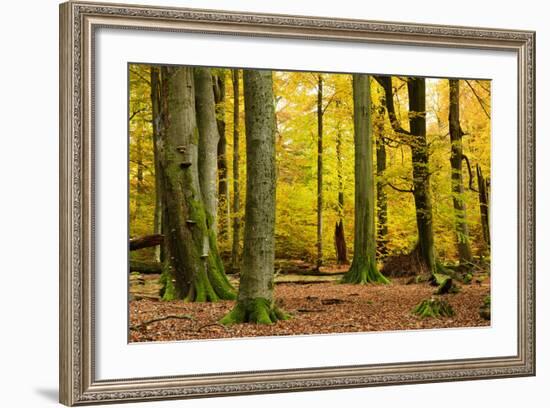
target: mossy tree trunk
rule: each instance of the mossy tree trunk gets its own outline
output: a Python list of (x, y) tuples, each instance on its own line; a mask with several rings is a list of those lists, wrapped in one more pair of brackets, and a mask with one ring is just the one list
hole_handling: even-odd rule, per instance
[(236, 270), (239, 268), (240, 256), (240, 228), (241, 222), (239, 214), (240, 210), (240, 190), (239, 163), (240, 159), (239, 150), (240, 152), (239, 143), (240, 136), (239, 131), (240, 122), (239, 101), (240, 97), (239, 84), (239, 70), (235, 68), (232, 72), (233, 96), (234, 96), (233, 111), (233, 192), (232, 215), (233, 222), (232, 225), (232, 240), (231, 263), (232, 270)]
[(162, 67), (160, 71), (160, 134), (158, 145), (160, 178), (162, 185), (164, 245), (166, 262), (162, 277), (165, 286), (163, 296), (164, 300), (183, 299), (190, 301), (215, 301), (221, 299), (235, 299), (235, 294), (223, 270), (223, 266), (217, 250), (215, 236), (207, 224), (207, 214), (200, 189), (198, 156), (199, 134), (196, 124), (195, 99), (193, 72), (192, 68), (178, 67)]
[(343, 283), (365, 284), (370, 283), (386, 283), (390, 282), (378, 271), (376, 260), (375, 200), (374, 188), (373, 143), (371, 105), (370, 76), (363, 74), (353, 74), (354, 127), (355, 163), (355, 227), (354, 254), (352, 264), (349, 270), (343, 277)]
[(462, 142), (463, 132), (460, 125), (460, 84), (458, 79), (449, 79), (449, 129), (451, 145), (451, 155), (450, 159), (451, 167), (451, 184), (453, 203), (455, 215), (455, 226), (457, 238), (457, 244), (460, 263), (468, 263), (472, 262), (472, 254), (470, 246), (469, 230), (466, 218), (466, 207), (464, 197), (464, 186), (462, 172), (463, 151)]
[(214, 93), (211, 70), (209, 68), (195, 67), (194, 72), (195, 98), (197, 124), (199, 135), (198, 155), (199, 179), (200, 187), (207, 216), (207, 227), (217, 236), (217, 211), (218, 213), (217, 175), (218, 171), (217, 162), (218, 157), (217, 150), (219, 139), (218, 126), (216, 117)]
[(416, 217), (418, 233), (418, 249), (427, 273), (432, 274), (436, 272), (436, 262), (433, 227), (432, 203), (430, 189), (429, 156), (429, 152), (426, 134), (426, 107), (425, 78), (412, 77), (408, 79), (407, 84), (409, 99), (409, 123), (412, 139), (410, 143), (412, 154), (413, 178), (413, 193), (416, 211)]
[(270, 324), (286, 316), (274, 305), (273, 290), (274, 286), (275, 224), (276, 165), (275, 160), (275, 116), (272, 75), (271, 71), (243, 70), (245, 110), (247, 169), (243, 257), (238, 298), (237, 303), (231, 312), (220, 321), (225, 324), (244, 322)]

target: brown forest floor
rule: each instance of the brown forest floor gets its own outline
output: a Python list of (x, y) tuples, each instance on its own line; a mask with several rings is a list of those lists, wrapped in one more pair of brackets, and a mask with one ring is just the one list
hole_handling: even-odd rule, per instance
[[(455, 316), (448, 318), (430, 318), (422, 319), (412, 314), (411, 309), (421, 301), (432, 296), (435, 288), (426, 284), (405, 284), (405, 279), (396, 279), (389, 285), (379, 286), (338, 284), (333, 282), (311, 283), (280, 283), (276, 285), (275, 296), (280, 307), (293, 315), (291, 319), (271, 325), (239, 324), (227, 327), (217, 323), (232, 307), (233, 301), (223, 301), (215, 303), (186, 303), (182, 301), (163, 302), (152, 298), (143, 298), (130, 301), (130, 342), (162, 341), (288, 335), (400, 330), (489, 326), (490, 322), (481, 318), (478, 313), (484, 297), (490, 293), (489, 280), (462, 286), (460, 293), (442, 296), (453, 306)], [(147, 324), (142, 324), (153, 319), (163, 318), (168, 316), (179, 316)]]

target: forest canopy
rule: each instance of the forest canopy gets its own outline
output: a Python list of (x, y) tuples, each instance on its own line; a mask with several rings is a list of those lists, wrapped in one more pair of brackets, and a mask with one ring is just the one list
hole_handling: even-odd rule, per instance
[[(276, 117), (276, 152), (277, 184), (275, 244), (277, 257), (315, 261), (317, 257), (317, 107), (318, 73), (273, 71), (274, 102)], [(354, 168), (352, 75), (323, 73), (323, 216), (322, 231), (323, 261), (334, 262), (337, 257), (334, 241), (334, 227), (342, 215), (347, 242), (354, 241)], [(130, 149), (129, 180), (130, 238), (155, 233), (155, 172), (153, 148), (150, 65), (131, 65), (129, 69), (130, 81)], [(430, 186), (433, 204), (433, 226), (438, 257), (448, 262), (458, 261), (457, 238), (450, 173), (449, 98), (449, 81), (445, 79), (426, 78), (426, 132), (429, 154)], [(378, 82), (371, 78), (374, 138), (385, 142), (385, 173), (377, 176), (377, 181), (386, 184), (384, 192), (387, 198), (387, 254), (400, 254), (409, 252), (417, 242), (414, 197), (409, 191), (412, 186), (412, 160), (410, 148), (396, 135), (383, 111), (384, 90)], [(469, 162), (469, 169), (464, 168), (465, 190), (461, 197), (465, 204), (472, 250), (477, 255), (487, 251), (480, 215), (476, 176), (476, 165), (487, 179), (490, 175), (490, 80), (460, 80), (460, 122), (463, 133), (462, 149)], [(240, 210), (234, 214), (229, 204), (220, 201), (218, 215), (220, 230), (218, 237), (219, 249), (224, 256), (230, 256), (232, 244), (231, 219), (244, 216), (246, 165), (245, 138), (241, 136), (239, 176), (241, 185)], [(227, 158), (233, 157), (234, 147), (232, 134), (234, 115), (234, 91), (231, 85), (232, 69), (215, 69), (214, 73), (225, 82), (225, 98), (218, 102), (218, 119), (223, 120), (227, 135), (225, 139)], [(396, 119), (408, 131), (408, 97), (406, 77), (391, 76)], [(233, 160), (228, 158), (224, 172), (230, 191), (234, 184)], [(239, 100), (240, 134), (245, 135), (244, 101)], [(152, 256), (153, 249), (131, 254), (145, 261)], [(339, 182), (345, 198), (341, 209), (338, 202)], [(353, 258), (353, 247), (348, 249), (348, 259)], [(373, 160), (376, 166), (377, 156), (375, 151)], [(241, 96), (243, 83), (239, 81)]]

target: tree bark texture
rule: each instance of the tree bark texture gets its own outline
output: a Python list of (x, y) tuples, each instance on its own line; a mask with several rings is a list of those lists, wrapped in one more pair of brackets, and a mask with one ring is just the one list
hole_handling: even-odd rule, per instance
[(387, 246), (388, 238), (388, 228), (387, 219), (388, 215), (387, 194), (385, 190), (385, 173), (387, 164), (386, 153), (386, 149), (384, 137), (385, 96), (381, 96), (381, 103), (376, 110), (377, 114), (376, 127), (376, 171), (377, 181), (376, 185), (377, 209), (377, 247), (378, 255), (383, 258), (388, 254)]
[(218, 220), (218, 230), (220, 237), (228, 237), (230, 225), (230, 209), (228, 179), (227, 150), (227, 141), (225, 115), (225, 69), (212, 76), (215, 103), (216, 105), (216, 115), (219, 138), (217, 151), (218, 167), (218, 203), (220, 216)]
[(317, 267), (321, 267), (323, 260), (323, 244), (322, 239), (323, 219), (322, 215), (323, 205), (323, 79), (321, 74), (318, 75), (317, 104), (317, 140), (318, 144), (317, 149), (317, 259), (316, 261)]
[(286, 316), (274, 306), (273, 291), (274, 286), (275, 228), (276, 168), (275, 157), (275, 116), (272, 75), (271, 71), (243, 70), (245, 110), (247, 169), (243, 258), (237, 304), (231, 312), (222, 319), (222, 323), (229, 324), (243, 321), (266, 324), (270, 324)]
[(407, 83), (409, 98), (409, 119), (410, 131), (412, 138), (411, 144), (413, 172), (413, 192), (416, 211), (416, 217), (418, 233), (418, 245), (423, 263), (427, 269), (428, 273), (432, 274), (436, 272), (436, 262), (434, 242), (432, 207), (430, 188), (429, 157), (428, 146), (426, 136), (426, 104), (425, 79), (413, 77), (408, 79)]
[(462, 140), (463, 132), (460, 125), (460, 87), (459, 80), (455, 79), (449, 79), (449, 127), (451, 146), (451, 155), (450, 159), (451, 167), (451, 186), (454, 210), (455, 214), (455, 225), (457, 240), (457, 245), (460, 263), (468, 263), (472, 262), (472, 254), (469, 241), (469, 230), (466, 218), (466, 207), (464, 199), (465, 193), (462, 172), (462, 167), (463, 153)]
[(211, 70), (207, 68), (195, 67), (194, 72), (195, 98), (197, 123), (199, 135), (198, 158), (199, 177), (200, 187), (205, 208), (207, 215), (207, 226), (213, 233), (217, 235), (217, 217), (218, 203), (217, 188), (218, 190), (217, 179), (218, 170), (217, 163), (217, 150), (219, 138), (214, 95)]
[(232, 269), (235, 270), (239, 269), (240, 255), (240, 230), (241, 222), (239, 214), (240, 212), (240, 190), (239, 163), (240, 159), (239, 150), (240, 150), (239, 145), (240, 137), (239, 130), (240, 122), (239, 101), (240, 97), (239, 82), (239, 70), (235, 68), (232, 72), (232, 77), (234, 101), (233, 116), (233, 192), (232, 215), (233, 222), (232, 225), (232, 244), (231, 261)]
[(488, 180), (484, 178), (481, 168), (478, 163), (476, 166), (476, 170), (478, 183), (478, 188), (480, 207), (480, 211), (482, 228), (484, 239), (486, 243), (488, 248), (490, 248), (491, 242), (490, 234), (489, 217), (489, 184)]
[(163, 273), (162, 280), (165, 286), (164, 300), (183, 299), (190, 301), (215, 301), (221, 299), (235, 299), (235, 294), (225, 274), (217, 249), (214, 231), (207, 226), (207, 213), (201, 194), (198, 163), (199, 133), (196, 124), (195, 99), (193, 72), (192, 68), (180, 67), (162, 67), (160, 75), (161, 114), (160, 135), (158, 144), (160, 177), (162, 181), (164, 246), (166, 258), (166, 267)]
[[(343, 220), (344, 216), (344, 189), (343, 176), (342, 149), (342, 135), (340, 127), (338, 123), (336, 135), (336, 146), (337, 166), (338, 188), (338, 215), (339, 219), (335, 225), (334, 239), (337, 258), (337, 264), (348, 264), (349, 262), (347, 258), (347, 247), (345, 237), (345, 233)], [(335, 105), (339, 106), (338, 101)]]
[(343, 283), (365, 284), (370, 283), (386, 283), (390, 282), (378, 271), (376, 263), (375, 201), (374, 190), (373, 143), (371, 105), (370, 76), (363, 74), (353, 74), (354, 127), (355, 159), (355, 225), (354, 256), (350, 269), (343, 277)]
[[(155, 174), (155, 199), (154, 222), (154, 234), (162, 234), (162, 190), (161, 192), (162, 184), (159, 167), (160, 161), (158, 150), (158, 146), (160, 134), (161, 118), (160, 106), (161, 100), (160, 100), (159, 67), (151, 67), (151, 91), (152, 113), (153, 145), (154, 164)], [(157, 246), (155, 249), (155, 260), (159, 263), (162, 259), (162, 246)]]

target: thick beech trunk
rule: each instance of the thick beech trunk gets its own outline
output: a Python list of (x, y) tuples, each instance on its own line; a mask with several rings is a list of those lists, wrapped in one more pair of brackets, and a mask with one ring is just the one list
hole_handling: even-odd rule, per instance
[(343, 282), (359, 284), (374, 283), (386, 283), (390, 282), (377, 270), (376, 257), (375, 206), (374, 185), (373, 151), (371, 105), (370, 77), (364, 74), (353, 74), (354, 127), (355, 157), (355, 225), (354, 256), (350, 270), (343, 276)]
[(430, 189), (429, 156), (428, 146), (426, 136), (426, 107), (425, 78), (409, 78), (407, 83), (409, 98), (409, 115), (410, 133), (412, 137), (411, 143), (413, 172), (413, 192), (416, 211), (416, 217), (418, 233), (418, 244), (422, 260), (426, 268), (426, 272), (432, 274), (436, 272), (436, 263), (433, 228), (432, 203)]
[(276, 182), (275, 145), (275, 117), (272, 76), (271, 71), (245, 70), (243, 75), (244, 87), (246, 135), (247, 171), (244, 240), (243, 257), (238, 298), (237, 303), (231, 312), (220, 321), (225, 324), (248, 322), (270, 324), (286, 316), (275, 307), (273, 296), (274, 281), (275, 231), (275, 204)]
[(158, 145), (160, 177), (162, 181), (164, 245), (166, 258), (166, 267), (161, 278), (165, 286), (163, 300), (182, 299), (189, 301), (215, 301), (219, 299), (235, 299), (235, 293), (225, 275), (222, 263), (217, 250), (214, 232), (207, 226), (207, 213), (202, 198), (199, 180), (198, 155), (199, 134), (196, 124), (195, 99), (192, 69), (183, 67), (162, 67), (160, 77), (161, 93), (161, 113), (160, 136)]
[(451, 155), (450, 159), (451, 165), (451, 184), (453, 203), (455, 214), (455, 226), (457, 238), (457, 244), (460, 263), (468, 263), (472, 262), (472, 254), (469, 241), (469, 230), (466, 218), (466, 208), (464, 198), (465, 193), (462, 172), (462, 165), (463, 155), (462, 140), (463, 132), (460, 125), (460, 107), (459, 103), (460, 95), (460, 89), (459, 80), (455, 79), (449, 79), (449, 128), (451, 144)]
[(322, 265), (323, 255), (322, 233), (323, 225), (322, 211), (323, 207), (323, 81), (322, 76), (320, 73), (318, 76), (317, 103), (317, 172), (317, 255), (316, 264), (318, 268)]
[(196, 107), (197, 126), (199, 134), (198, 155), (199, 180), (203, 201), (207, 215), (207, 227), (217, 236), (217, 216), (218, 202), (217, 191), (218, 187), (217, 182), (217, 175), (218, 171), (217, 164), (217, 150), (219, 139), (218, 127), (215, 108), (216, 110), (211, 70), (207, 68), (194, 68), (195, 101)]
[(240, 230), (240, 226), (241, 222), (239, 214), (240, 210), (239, 159), (240, 161), (239, 152), (239, 141), (240, 137), (239, 132), (240, 121), (239, 104), (240, 95), (239, 88), (239, 69), (232, 70), (232, 77), (234, 101), (233, 114), (233, 193), (232, 216), (233, 220), (232, 227), (233, 230), (232, 239), (231, 266), (233, 270), (239, 269)]

